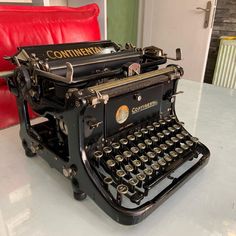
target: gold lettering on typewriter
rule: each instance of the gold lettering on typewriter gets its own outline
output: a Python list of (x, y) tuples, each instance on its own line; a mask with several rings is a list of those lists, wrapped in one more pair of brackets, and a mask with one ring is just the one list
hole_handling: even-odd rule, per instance
[(48, 50), (46, 53), (47, 57), (51, 59), (57, 59), (70, 58), (84, 56), (92, 55), (101, 53), (102, 52), (102, 48), (100, 47), (91, 47), (87, 48), (80, 48), (76, 49), (60, 50), (52, 51), (54, 50)]
[(145, 104), (138, 107), (133, 107), (131, 111), (132, 111), (132, 114), (135, 114), (143, 111), (158, 105), (158, 101), (152, 101), (150, 102)]

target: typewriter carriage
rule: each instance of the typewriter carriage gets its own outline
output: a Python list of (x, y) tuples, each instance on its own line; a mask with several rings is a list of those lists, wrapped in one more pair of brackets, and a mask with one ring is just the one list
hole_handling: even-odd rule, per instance
[[(166, 117), (175, 116), (174, 124), (180, 124), (175, 113), (175, 99), (178, 80), (183, 74), (183, 69), (176, 65), (170, 65), (162, 69), (158, 69), (158, 65), (165, 64), (168, 58), (161, 49), (150, 47), (140, 50), (127, 43), (125, 50), (120, 50), (120, 47), (110, 41), (103, 41), (90, 43), (47, 46), (27, 47), (20, 50), (13, 60), (17, 67), (13, 75), (9, 77), (8, 84), (11, 91), (16, 95), (20, 121), (20, 135), (25, 152), (28, 157), (32, 157), (38, 154), (46, 160), (50, 166), (56, 169), (71, 181), (75, 199), (82, 200), (88, 195), (109, 215), (120, 224), (137, 224), (145, 218), (201, 167), (207, 163), (210, 153), (204, 145), (197, 141), (191, 151), (177, 160), (173, 166), (169, 165), (169, 169), (160, 171), (161, 175), (152, 182), (152, 177), (146, 182), (146, 188), (134, 187), (135, 191), (132, 194), (131, 187), (128, 183), (130, 177), (119, 180), (114, 171), (93, 159), (94, 150), (100, 150), (123, 137), (135, 132), (148, 124), (152, 120), (158, 121)], [(50, 60), (45, 59), (45, 51), (54, 47), (59, 51), (65, 47), (74, 48), (80, 46), (85, 47), (93, 45), (101, 48), (101, 55), (92, 55), (87, 57)], [(149, 186), (158, 184), (162, 180), (171, 176), (172, 172), (187, 161), (195, 158), (200, 154), (197, 162), (189, 168), (180, 176), (172, 179), (169, 185), (150, 200), (142, 202), (147, 196), (149, 191)], [(31, 106), (35, 112), (47, 120), (33, 125), (29, 119), (27, 103)], [(116, 117), (116, 111), (123, 105), (127, 105), (137, 109), (125, 118), (126, 107), (121, 113), (120, 124)], [(129, 209), (121, 204), (123, 197), (131, 200), (137, 206)], [(108, 185), (104, 183), (105, 172), (114, 181)], [(181, 58), (179, 50), (177, 50), (176, 60)], [(121, 184), (129, 187), (127, 193)], [(108, 189), (113, 187), (113, 193)], [(186, 131), (181, 125), (181, 130)], [(188, 138), (193, 137), (188, 133)], [(114, 189), (120, 190), (114, 193)], [(101, 173), (99, 168), (103, 168)]]

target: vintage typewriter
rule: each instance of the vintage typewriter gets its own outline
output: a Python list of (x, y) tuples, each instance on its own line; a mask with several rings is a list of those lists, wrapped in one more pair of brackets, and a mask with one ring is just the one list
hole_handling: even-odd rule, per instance
[[(37, 154), (47, 161), (51, 167), (55, 168), (71, 181), (75, 199), (80, 200), (85, 199), (87, 195), (112, 218), (119, 223), (129, 225), (138, 223), (146, 217), (198, 170), (206, 164), (210, 154), (208, 149), (195, 137), (190, 134), (176, 116), (175, 105), (178, 81), (183, 74), (183, 69), (177, 65), (170, 65), (164, 66), (169, 58), (159, 48), (152, 46), (141, 49), (135, 47), (131, 44), (126, 44), (124, 48), (111, 41), (92, 42), (25, 47), (20, 47), (18, 53), (9, 59), (17, 66), (13, 73), (8, 74), (8, 84), (11, 91), (16, 96), (20, 120), (20, 136), (27, 156), (32, 157)], [(28, 105), (42, 118), (33, 125), (29, 118)], [(181, 52), (177, 48), (175, 60), (180, 60)]]

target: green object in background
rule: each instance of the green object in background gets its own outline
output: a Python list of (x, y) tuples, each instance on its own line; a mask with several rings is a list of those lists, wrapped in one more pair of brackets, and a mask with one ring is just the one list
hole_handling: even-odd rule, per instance
[(138, 11), (139, 1), (137, 0), (107, 0), (108, 31), (108, 39), (114, 41), (123, 45), (128, 42), (133, 43), (135, 46), (137, 43), (137, 38), (138, 16)]

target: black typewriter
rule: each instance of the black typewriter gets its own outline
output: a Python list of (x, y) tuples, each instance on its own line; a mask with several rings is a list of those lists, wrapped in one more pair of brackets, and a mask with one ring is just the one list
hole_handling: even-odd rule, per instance
[[(79, 43), (21, 47), (16, 55), (10, 58), (16, 66), (15, 72), (8, 76), (8, 84), (11, 91), (16, 96), (20, 120), (20, 135), (25, 152), (28, 157), (39, 155), (71, 181), (75, 199), (80, 200), (85, 199), (87, 195), (113, 219), (122, 224), (129, 225), (138, 223), (145, 218), (175, 191), (190, 177), (208, 162), (210, 152), (198, 139), (190, 134), (176, 116), (175, 105), (178, 81), (184, 73), (182, 68), (173, 64), (165, 66), (169, 57), (159, 48), (152, 46), (141, 49), (135, 47), (131, 44), (126, 44), (124, 48), (111, 41), (98, 41)], [(29, 106), (41, 119), (34, 125), (29, 118)], [(181, 59), (181, 52), (177, 48), (175, 61)]]

